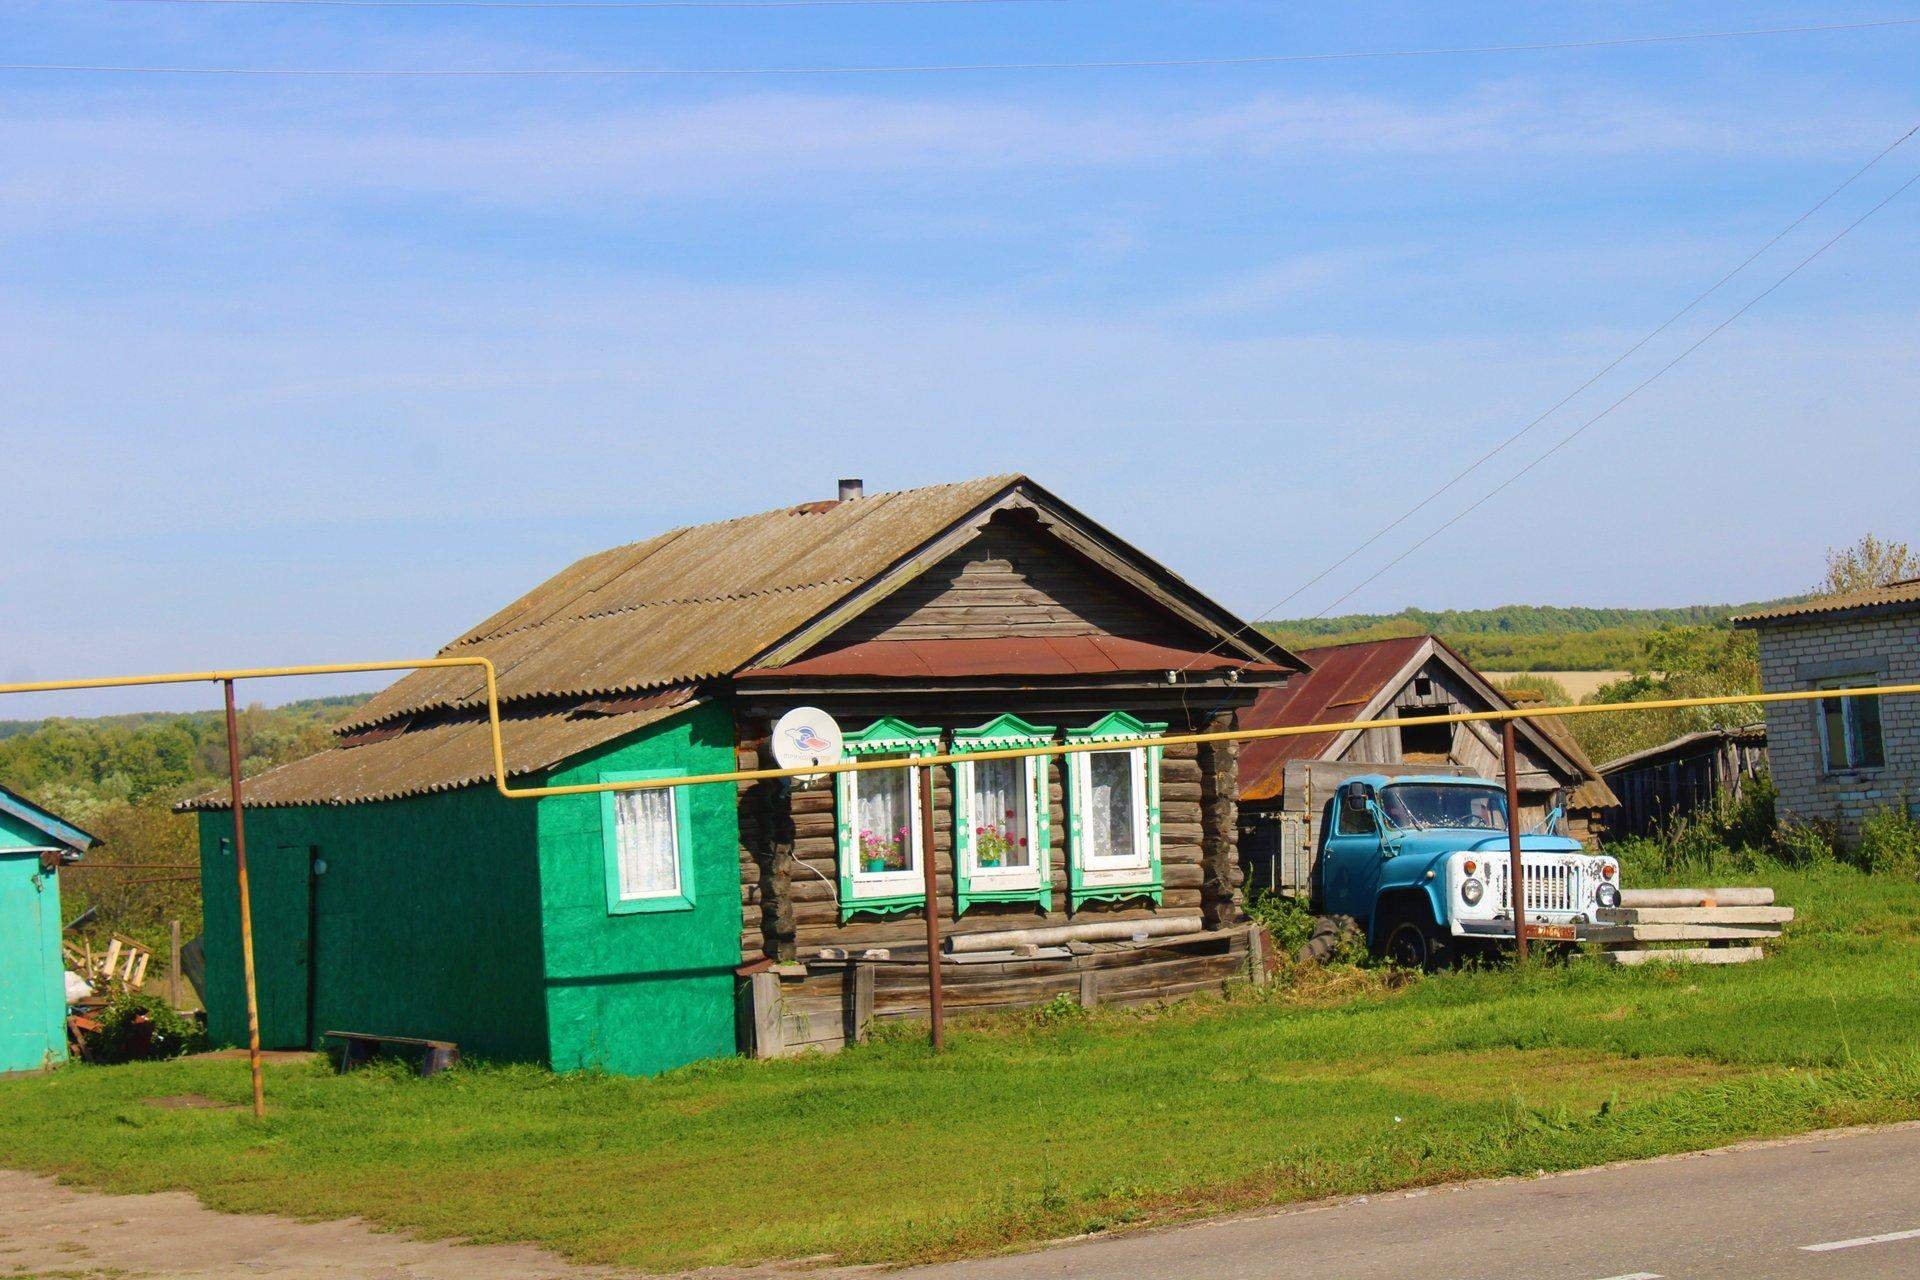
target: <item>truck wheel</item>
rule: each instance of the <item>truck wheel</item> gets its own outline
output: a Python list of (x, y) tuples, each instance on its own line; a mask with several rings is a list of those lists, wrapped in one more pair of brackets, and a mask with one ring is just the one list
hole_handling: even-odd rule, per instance
[(1431, 971), (1448, 963), (1451, 939), (1440, 934), (1425, 904), (1400, 903), (1384, 908), (1376, 954), (1395, 967)]

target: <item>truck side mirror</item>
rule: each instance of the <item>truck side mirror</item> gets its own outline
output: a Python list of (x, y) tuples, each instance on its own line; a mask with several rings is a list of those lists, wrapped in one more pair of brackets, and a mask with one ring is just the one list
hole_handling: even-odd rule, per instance
[(1356, 788), (1343, 793), (1342, 803), (1345, 814), (1363, 820), (1370, 818), (1369, 801), (1366, 793)]

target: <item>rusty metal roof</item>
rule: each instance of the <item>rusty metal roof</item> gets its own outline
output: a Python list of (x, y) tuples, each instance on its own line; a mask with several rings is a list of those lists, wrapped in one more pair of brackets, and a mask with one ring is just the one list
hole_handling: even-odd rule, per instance
[[(485, 714), (468, 712), (400, 725), (402, 732), (374, 732), (344, 737), (341, 744), (245, 780), (243, 796), (247, 808), (365, 803), (457, 789), (491, 781), (493, 774), (491, 739)], [(523, 711), (503, 716), (502, 733), (509, 776), (537, 773), (564, 760), (679, 713), (695, 704), (691, 689), (679, 687), (633, 700), (632, 708), (605, 715), (582, 707)], [(230, 805), (225, 788), (180, 804), (180, 811), (226, 810)]]
[[(1513, 704), (1439, 637), (1419, 635), (1302, 650), (1297, 654), (1313, 668), (1282, 687), (1263, 690), (1251, 708), (1241, 713), (1242, 727), (1257, 728), (1343, 723), (1361, 719), (1367, 706), (1432, 645), (1485, 685), (1494, 709), (1506, 709)], [(1287, 761), (1318, 758), (1333, 747), (1341, 733), (1330, 731), (1246, 742), (1240, 748), (1241, 802), (1260, 802), (1280, 797)], [(1618, 803), (1563, 723), (1557, 717), (1521, 722), (1522, 728), (1546, 739), (1550, 748), (1569, 760), (1581, 776), (1568, 801), (1573, 808), (1593, 808)]]
[(798, 677), (817, 678), (875, 677), (888, 679), (1098, 675), (1179, 670), (1286, 675), (1291, 667), (1108, 635), (866, 641), (780, 666), (757, 668), (740, 673), (740, 680), (785, 681)]
[(1814, 617), (1857, 612), (1874, 612), (1920, 605), (1920, 578), (1899, 581), (1877, 588), (1815, 598), (1742, 615), (1731, 620), (1735, 626), (1753, 627)]
[[(443, 656), (485, 654), (496, 663), (502, 703), (549, 697), (588, 697), (726, 676), (935, 536), (1022, 481), (1015, 474), (828, 503), (812, 503), (670, 532), (587, 557), (530, 591), (440, 651)], [(374, 697), (342, 728), (349, 731), (425, 710), (483, 705), (483, 682), (475, 669), (416, 671)]]

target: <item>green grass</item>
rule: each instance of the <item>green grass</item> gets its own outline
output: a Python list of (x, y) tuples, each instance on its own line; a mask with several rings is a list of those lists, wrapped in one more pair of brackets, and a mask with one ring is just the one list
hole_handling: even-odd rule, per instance
[(1766, 963), (1718, 969), (1607, 970), (1585, 963), (1457, 974), (1399, 984), (1374, 971), (1334, 971), (1293, 989), (1135, 1014), (1001, 1022), (958, 1030), (939, 1059), (905, 1034), (826, 1059), (712, 1063), (653, 1080), (551, 1075), (530, 1068), (468, 1068), (426, 1081), (379, 1069), (336, 1078), (317, 1062), (269, 1069), (270, 1117), (259, 1124), (243, 1111), (155, 1107), (146, 1100), (195, 1093), (238, 1104), (247, 1098), (244, 1063), (195, 1061), (70, 1070), (0, 1083), (4, 1161), (121, 1191), (190, 1188), (215, 1208), (366, 1219), (426, 1235), (537, 1242), (582, 1260), (663, 1269), (830, 1255), (845, 1262), (908, 1261), (981, 1253), (1060, 1235), (1247, 1206), (1644, 1156), (1805, 1129), (1920, 1117), (1920, 886), (1827, 868), (1767, 876), (1802, 916)]

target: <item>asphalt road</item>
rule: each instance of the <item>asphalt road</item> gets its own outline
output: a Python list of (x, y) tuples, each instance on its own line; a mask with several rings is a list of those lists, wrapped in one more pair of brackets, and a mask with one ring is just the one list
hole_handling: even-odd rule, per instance
[(900, 1272), (917, 1280), (1278, 1280), (1481, 1280), (1722, 1280), (1920, 1278), (1920, 1124), (1887, 1129), (1847, 1131), (1560, 1175), (1468, 1184), (1209, 1221), (1193, 1226), (1065, 1244), (1042, 1252)]

